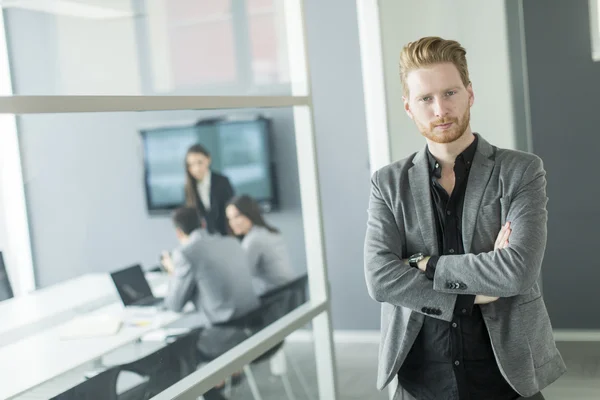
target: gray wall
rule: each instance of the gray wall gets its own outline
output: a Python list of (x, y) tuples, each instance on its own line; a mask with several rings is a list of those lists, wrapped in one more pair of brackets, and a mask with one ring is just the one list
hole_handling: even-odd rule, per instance
[(572, 329), (600, 329), (600, 313), (594, 300), (600, 278), (596, 251), (600, 216), (597, 203), (600, 196), (600, 188), (597, 181), (600, 115), (600, 63), (592, 62), (590, 38), (588, 0), (549, 0), (538, 2), (525, 0), (523, 4), (531, 114), (533, 151), (543, 159), (548, 175), (549, 236), (542, 274), (545, 299), (555, 328)]
[(332, 293), (333, 321), (335, 329), (379, 329), (379, 305), (368, 296), (364, 280), (363, 265), (363, 245), (366, 226), (370, 177), (362, 79), (356, 8), (356, 3), (345, 0), (306, 0), (306, 9), (308, 53), (312, 77), (312, 87), (323, 212), (327, 259)]

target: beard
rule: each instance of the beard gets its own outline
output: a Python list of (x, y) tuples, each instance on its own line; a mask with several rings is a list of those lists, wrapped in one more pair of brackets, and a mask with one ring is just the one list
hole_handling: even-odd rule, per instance
[[(436, 143), (445, 144), (453, 142), (459, 139), (466, 131), (470, 123), (470, 108), (468, 107), (461, 118), (451, 117), (439, 119), (432, 122), (427, 126), (415, 120), (416, 125), (423, 136)], [(454, 123), (449, 129), (443, 130), (435, 130), (436, 126), (446, 124), (449, 123)]]

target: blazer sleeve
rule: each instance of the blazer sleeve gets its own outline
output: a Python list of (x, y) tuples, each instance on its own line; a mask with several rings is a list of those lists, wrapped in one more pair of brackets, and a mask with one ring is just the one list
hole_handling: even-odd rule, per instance
[(262, 239), (254, 234), (254, 235), (247, 236), (243, 239), (242, 243), (242, 247), (246, 251), (246, 255), (248, 260), (248, 264), (250, 268), (251, 275), (255, 276), (257, 273), (259, 261), (264, 250), (264, 244)]
[(174, 271), (170, 279), (169, 284), (168, 291), (164, 301), (166, 308), (175, 312), (180, 312), (184, 307), (187, 302), (191, 300), (192, 296), (197, 289), (196, 278), (191, 264), (181, 251), (177, 250), (173, 250), (172, 259), (174, 266)]
[(442, 293), (479, 294), (497, 297), (510, 297), (525, 293), (531, 289), (539, 276), (547, 239), (547, 218), (546, 175), (541, 159), (536, 156), (529, 164), (522, 175), (522, 179), (510, 203), (506, 220), (511, 222), (511, 234), (508, 248), (479, 254), (441, 256), (436, 266), (434, 281), (434, 289)]
[(369, 294), (374, 300), (408, 308), (415, 311), (429, 316), (451, 322), (457, 297), (456, 294), (438, 292), (433, 289), (433, 282), (426, 277), (424, 273), (404, 263), (402, 259), (404, 238), (403, 234), (404, 228), (398, 225), (397, 221), (402, 221), (402, 218), (397, 218), (384, 198), (378, 179), (377, 171), (371, 181), (371, 191), (369, 203), (367, 229), (364, 248), (364, 266), (366, 282)]

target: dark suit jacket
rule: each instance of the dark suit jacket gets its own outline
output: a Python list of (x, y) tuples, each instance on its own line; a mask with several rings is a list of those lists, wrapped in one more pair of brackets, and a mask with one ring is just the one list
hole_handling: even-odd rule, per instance
[(210, 206), (210, 211), (207, 213), (196, 187), (194, 191), (196, 206), (205, 218), (207, 225), (207, 230), (211, 233), (219, 233), (223, 235), (228, 235), (227, 223), (227, 219), (225, 214), (225, 210), (227, 203), (234, 195), (234, 191), (230, 182), (226, 176), (211, 171)]

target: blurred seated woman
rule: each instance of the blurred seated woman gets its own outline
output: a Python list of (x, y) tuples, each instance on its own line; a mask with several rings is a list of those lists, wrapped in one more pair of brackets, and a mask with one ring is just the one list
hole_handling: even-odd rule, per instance
[(226, 207), (226, 214), (230, 228), (234, 235), (241, 239), (241, 243), (248, 256), (254, 288), (257, 294), (260, 295), (291, 280), (294, 276), (288, 252), (283, 238), (279, 231), (265, 222), (258, 204), (254, 199), (246, 195), (233, 197)]

